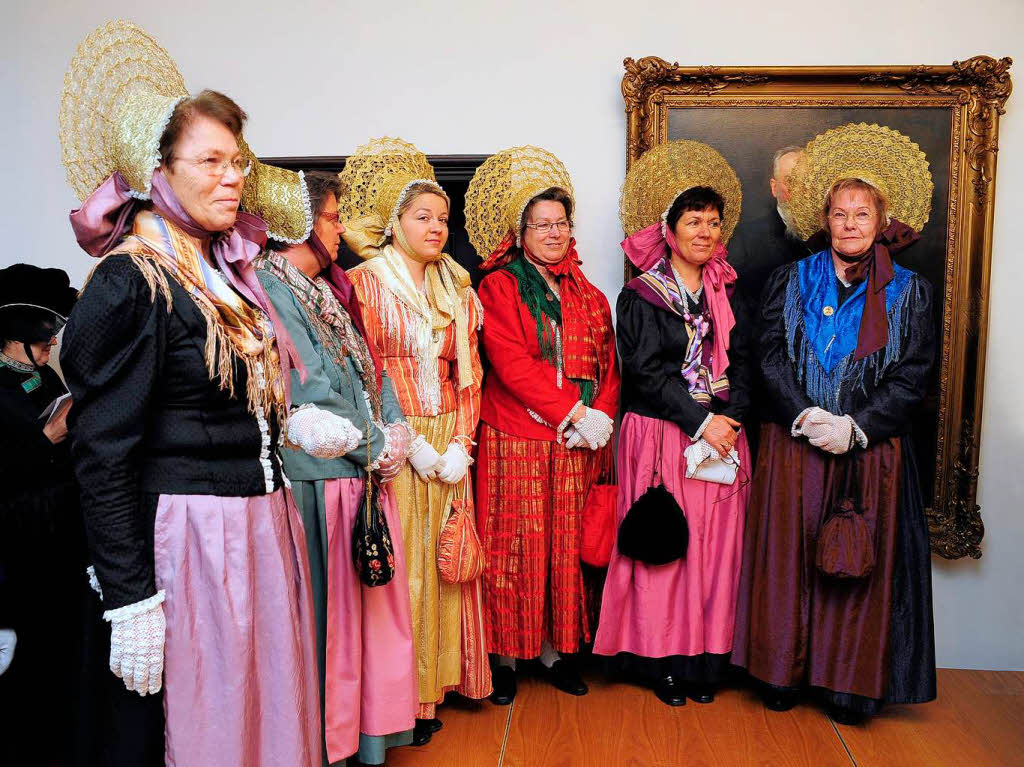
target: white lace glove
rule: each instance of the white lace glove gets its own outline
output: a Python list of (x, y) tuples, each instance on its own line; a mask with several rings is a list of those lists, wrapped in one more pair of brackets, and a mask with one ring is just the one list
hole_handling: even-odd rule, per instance
[(810, 444), (832, 454), (838, 455), (848, 452), (852, 446), (853, 422), (849, 416), (836, 416), (826, 412), (827, 417), (826, 431), (809, 438)]
[(0, 629), (0, 675), (2, 675), (9, 667), (13, 659), (17, 639), (16, 632), (12, 629)]
[(451, 442), (441, 459), (442, 463), (437, 474), (438, 479), (449, 484), (456, 484), (464, 478), (470, 464), (470, 459), (466, 450), (457, 442)]
[(596, 450), (605, 446), (611, 437), (614, 428), (612, 419), (602, 411), (587, 407), (583, 417), (574, 424), (575, 429), (590, 448)]
[(828, 435), (831, 430), (831, 413), (817, 406), (806, 409), (800, 414), (793, 425), (791, 432), (794, 437), (803, 436), (809, 438), (820, 438)]
[(576, 430), (574, 426), (571, 425), (563, 431), (564, 442), (566, 449), (574, 449), (584, 443), (582, 435)]
[(124, 682), (126, 688), (143, 696), (159, 692), (162, 686), (166, 624), (162, 604), (166, 593), (161, 590), (152, 597), (120, 608), (104, 612), (103, 618), (111, 623), (111, 644), (109, 666), (111, 671)]
[(289, 416), (287, 424), (288, 439), (311, 456), (323, 459), (337, 458), (353, 450), (362, 438), (362, 432), (347, 419), (330, 412), (308, 404), (296, 410)]
[(419, 476), (426, 481), (434, 479), (442, 465), (442, 456), (428, 443), (423, 435), (419, 435), (412, 443), (408, 457), (408, 461)]

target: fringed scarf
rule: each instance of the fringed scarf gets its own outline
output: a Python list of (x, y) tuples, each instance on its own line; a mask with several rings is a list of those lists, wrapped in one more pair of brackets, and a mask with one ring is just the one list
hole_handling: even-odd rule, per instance
[(835, 268), (830, 250), (824, 250), (793, 265), (786, 287), (784, 311), (788, 355), (795, 368), (797, 378), (814, 404), (836, 414), (842, 414), (839, 402), (841, 388), (846, 381), (865, 389), (869, 378), (877, 385), (886, 369), (901, 358), (907, 322), (906, 314), (921, 297), (921, 280), (908, 270), (892, 265), (892, 275), (880, 294), (885, 323), (886, 335), (882, 346), (859, 358), (860, 340), (870, 288), (869, 280), (862, 283), (840, 306)]
[[(210, 251), (226, 283), (269, 316), (272, 322), (286, 402), (290, 385), (289, 371), (294, 368), (304, 380), (305, 371), (298, 353), (258, 280), (252, 267), (252, 262), (266, 242), (266, 225), (259, 217), (239, 211), (234, 225), (226, 231), (210, 232), (203, 230), (191, 217), (177, 199), (161, 170), (157, 168), (152, 177), (152, 206), (155, 213), (181, 231), (198, 238), (210, 238)], [(145, 204), (130, 195), (130, 187), (118, 171), (104, 181), (79, 208), (71, 212), (70, 221), (79, 245), (92, 257), (102, 258), (131, 230), (134, 218)], [(164, 279), (152, 275), (151, 289)]]
[(282, 253), (269, 252), (261, 256), (254, 266), (273, 275), (289, 288), (306, 311), (311, 327), (317, 338), (338, 365), (343, 367), (348, 357), (353, 361), (369, 399), (372, 417), (376, 421), (381, 421), (381, 395), (375, 361), (363, 334), (359, 332), (354, 318), (335, 295), (330, 284), (320, 275), (313, 281), (303, 272), (288, 261)]
[(158, 289), (164, 296), (171, 311), (171, 294), (167, 279), (168, 274), (187, 291), (206, 321), (205, 361), (211, 380), (219, 380), (220, 388), (235, 397), (234, 365), (236, 361), (244, 365), (247, 373), (246, 398), (250, 413), (268, 418), (274, 415), (281, 423), (286, 415), (284, 384), (272, 325), (260, 309), (244, 301), (221, 274), (206, 261), (194, 241), (170, 221), (152, 211), (142, 210), (135, 215), (130, 232), (110, 254), (125, 254), (133, 260), (155, 294)]
[[(409, 244), (399, 221), (393, 216), (391, 223), (391, 235), (406, 254), (425, 265), (425, 302), (421, 300), (422, 294), (416, 287), (401, 256), (389, 242), (385, 223), (379, 215), (375, 214), (344, 222), (345, 230), (342, 236), (350, 249), (366, 261), (366, 268), (374, 273), (411, 308), (421, 310), (419, 324), (429, 323), (429, 327), (419, 330), (419, 334), (441, 335), (450, 324), (455, 323), (457, 371), (459, 388), (464, 389), (474, 384), (469, 341), (468, 318), (463, 308), (465, 290), (469, 290), (473, 301), (477, 302), (478, 316), (482, 319), (483, 313), (471, 284), (470, 274), (446, 253), (442, 253), (435, 259), (424, 259), (417, 256)], [(435, 390), (439, 404), (439, 384), (437, 380), (436, 354), (433, 363), (421, 358), (420, 369), (426, 377), (430, 375), (429, 367), (433, 368), (434, 382), (423, 381), (431, 390), (431, 401)], [(417, 348), (426, 349), (427, 344), (418, 342)]]
[[(417, 288), (402, 257), (392, 245), (384, 245), (380, 253), (356, 268), (373, 273), (384, 292), (366, 299), (378, 312), (385, 334), (402, 337), (403, 345), (412, 349), (417, 361), (417, 395), (425, 411), (437, 415), (441, 402), (441, 386), (438, 363), (446, 328), (454, 321), (455, 327), (459, 389), (472, 385), (472, 365), (469, 352), (468, 334), (469, 320), (468, 301), (475, 302), (478, 317), (482, 323), (483, 311), (475, 292), (471, 287), (468, 273), (445, 254), (442, 260), (427, 265), (427, 274), (431, 275), (431, 267), (436, 267), (435, 276), (443, 286), (439, 292), (431, 292), (429, 279), (423, 291)], [(449, 290), (457, 297), (458, 305), (450, 306)], [(441, 311), (438, 304), (442, 296), (445, 309)]]
[(375, 344), (366, 331), (361, 306), (353, 285), (345, 272), (334, 260), (316, 233), (312, 231), (307, 241), (317, 259), (321, 271), (319, 276), (326, 284), (333, 295), (345, 310), (365, 344), (373, 363), (375, 386), (378, 393), (382, 391), (382, 375), (384, 368)]
[(854, 360), (860, 360), (885, 346), (889, 336), (885, 296), (885, 289), (893, 278), (894, 272), (891, 254), (900, 252), (917, 241), (921, 236), (910, 227), (895, 219), (891, 219), (888, 227), (877, 235), (872, 246), (865, 254), (852, 258), (836, 253), (837, 257), (847, 265), (844, 275), (847, 283), (857, 285), (867, 280), (867, 285), (864, 308), (858, 332), (858, 340)]
[(501, 267), (516, 277), (520, 297), (536, 324), (537, 337), (543, 359), (556, 367), (578, 386), (584, 405), (591, 405), (608, 371), (602, 368), (609, 358), (608, 346), (611, 341), (610, 318), (605, 314), (603, 294), (583, 275), (574, 237), (570, 239), (565, 256), (556, 264), (543, 265), (557, 280), (559, 296), (555, 296), (535, 265), (538, 261), (524, 246), (522, 250), (514, 249), (515, 237), (511, 231), (480, 267), (486, 271)]

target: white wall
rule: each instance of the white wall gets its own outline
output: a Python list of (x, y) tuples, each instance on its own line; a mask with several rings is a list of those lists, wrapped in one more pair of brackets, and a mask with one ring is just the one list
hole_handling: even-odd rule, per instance
[[(621, 283), (617, 197), (624, 170), (624, 115), (619, 87), (623, 57), (653, 55), (691, 65), (946, 64), (978, 54), (1022, 56), (1024, 4), (1017, 0), (902, 2), (863, 0), (859, 4), (752, 0), (701, 3), (526, 0), (508, 3), (447, 0), (352, 2), (188, 0), (161, 3), (140, 1), (4, 0), (0, 18), (0, 138), (4, 163), (0, 198), (1, 264), (23, 261), (64, 267), (79, 285), (91, 264), (74, 243), (65, 214), (76, 202), (64, 179), (56, 126), (63, 73), (79, 41), (98, 23), (120, 16), (134, 20), (156, 37), (177, 62), (191, 91), (210, 86), (229, 93), (250, 112), (247, 140), (262, 155), (347, 155), (372, 135), (399, 135), (429, 153), (489, 153), (514, 144), (533, 143), (552, 149), (573, 173), (579, 207), (579, 243), (588, 274), (613, 298)], [(1024, 669), (1024, 516), (1020, 507), (1024, 492), (1024, 421), (1018, 383), (1024, 376), (1019, 310), (1024, 263), (1018, 250), (1024, 159), (1024, 92), (1011, 96), (1001, 129), (980, 499), (986, 523), (985, 556), (979, 561), (935, 564), (936, 628), (940, 666)]]

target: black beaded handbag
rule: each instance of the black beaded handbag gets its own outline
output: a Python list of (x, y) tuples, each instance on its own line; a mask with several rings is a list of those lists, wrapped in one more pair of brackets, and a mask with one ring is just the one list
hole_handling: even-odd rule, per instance
[[(352, 544), (354, 564), (362, 582), (369, 587), (382, 586), (390, 582), (395, 574), (394, 550), (381, 498), (382, 490), (371, 473), (367, 471), (359, 512), (354, 523)], [(367, 435), (367, 467), (371, 464), (370, 441), (370, 425), (367, 421), (365, 434)]]
[(688, 548), (689, 530), (683, 510), (661, 480), (661, 459), (664, 425), (662, 421), (658, 447), (658, 454), (652, 484), (629, 508), (620, 525), (617, 538), (618, 549), (624, 556), (649, 565), (663, 565), (685, 557)]

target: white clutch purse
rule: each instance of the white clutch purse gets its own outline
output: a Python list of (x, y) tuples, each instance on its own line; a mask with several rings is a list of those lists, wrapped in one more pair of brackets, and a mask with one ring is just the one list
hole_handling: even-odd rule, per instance
[(729, 454), (724, 458), (707, 442), (703, 439), (699, 439), (684, 451), (687, 464), (685, 476), (689, 479), (695, 479), (727, 485), (734, 484), (740, 464), (740, 460), (735, 448), (730, 449)]

